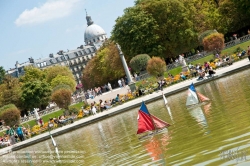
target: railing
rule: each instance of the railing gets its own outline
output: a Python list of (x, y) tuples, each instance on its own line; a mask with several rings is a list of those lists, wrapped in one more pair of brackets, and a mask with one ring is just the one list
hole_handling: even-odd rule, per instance
[[(223, 49), (226, 49), (232, 47), (236, 45), (247, 41), (250, 40), (250, 34), (247, 35), (232, 41), (225, 43), (225, 48)], [(207, 56), (208, 55), (209, 55), (213, 52), (209, 52), (203, 51), (205, 52), (201, 52), (198, 54), (196, 54), (187, 58), (185, 58), (186, 62), (189, 63), (196, 60), (200, 59)], [(177, 62), (173, 62), (175, 63), (169, 64), (167, 66), (167, 70), (170, 70), (175, 68), (181, 66), (181, 64)], [(146, 74), (144, 74), (137, 76), (137, 81), (142, 80), (149, 77), (150, 76), (147, 72)]]
[[(225, 43), (225, 48), (223, 49), (226, 49), (234, 46), (247, 41), (250, 40), (250, 34), (247, 35), (232, 41)], [(203, 51), (205, 52), (202, 52), (198, 54), (196, 54), (187, 58), (185, 58), (186, 62), (188, 62), (188, 63), (202, 58), (206, 56), (211, 54), (213, 52), (209, 52)], [(181, 66), (181, 64), (177, 62), (167, 65), (167, 70), (170, 70), (177, 67)]]

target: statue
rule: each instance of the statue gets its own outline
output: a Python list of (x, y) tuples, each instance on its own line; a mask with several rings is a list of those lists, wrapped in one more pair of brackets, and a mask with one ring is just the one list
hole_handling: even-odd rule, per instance
[(185, 59), (183, 54), (181, 55), (179, 55), (179, 63), (182, 64), (183, 67), (187, 66)]
[(187, 65), (183, 54), (181, 55), (179, 55), (179, 62), (182, 66), (182, 71), (185, 72), (189, 70)]

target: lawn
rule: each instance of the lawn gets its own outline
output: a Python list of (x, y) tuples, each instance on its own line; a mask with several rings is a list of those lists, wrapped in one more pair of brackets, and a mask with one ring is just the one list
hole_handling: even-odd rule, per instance
[[(64, 109), (60, 109), (60, 110), (53, 112), (50, 113), (43, 116), (42, 117), (42, 118), (44, 122), (48, 122), (50, 118), (54, 118), (55, 117), (57, 118), (58, 116), (63, 115)], [(27, 127), (30, 126), (31, 127), (36, 125), (37, 124), (35, 119), (34, 119), (32, 120), (31, 120), (27, 122), (22, 123), (21, 125), (25, 126), (23, 127)], [(83, 106), (83, 102), (80, 102), (76, 104), (70, 106), (70, 108), (74, 107), (75, 108), (78, 110), (81, 110), (79, 109)], [(3, 132), (0, 132), (0, 135), (2, 135), (6, 132), (5, 131), (1, 131)]]
[[(243, 43), (242, 43), (226, 49), (221, 52), (223, 54), (227, 54), (229, 55), (234, 54), (238, 47), (239, 49), (239, 46), (242, 50), (246, 50), (248, 45), (249, 47), (250, 45), (250, 41), (248, 41)], [(192, 62), (193, 65), (198, 64), (203, 64), (205, 62), (209, 62), (214, 59), (214, 55), (212, 54), (209, 55), (203, 58), (193, 61)], [(172, 69), (168, 71), (170, 73), (174, 75), (179, 74), (182, 70), (181, 66), (176, 68)], [(165, 73), (164, 76), (167, 77), (167, 73)]]

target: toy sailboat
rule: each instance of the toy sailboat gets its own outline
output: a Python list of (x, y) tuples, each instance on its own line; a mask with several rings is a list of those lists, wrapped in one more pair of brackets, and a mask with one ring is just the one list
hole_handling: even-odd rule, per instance
[(196, 90), (193, 83), (189, 86), (188, 93), (188, 95), (186, 103), (187, 108), (188, 107), (190, 107), (194, 106), (199, 105), (206, 101), (207, 101), (211, 100), (202, 94), (196, 91)]
[(138, 113), (138, 129), (137, 134), (147, 133), (151, 135), (158, 133), (164, 129), (170, 126), (170, 124), (158, 118), (157, 117), (150, 114), (144, 102), (142, 102), (141, 106)]

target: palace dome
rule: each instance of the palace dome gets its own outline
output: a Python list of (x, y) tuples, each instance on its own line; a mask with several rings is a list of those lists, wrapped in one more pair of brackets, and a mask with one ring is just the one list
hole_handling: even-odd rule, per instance
[(106, 36), (106, 32), (98, 25), (94, 24), (94, 23), (91, 18), (91, 17), (87, 15), (86, 18), (88, 27), (87, 25), (87, 29), (86, 27), (84, 35), (84, 40), (86, 44), (94, 43), (98, 42), (103, 41), (107, 38)]

